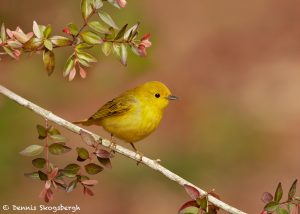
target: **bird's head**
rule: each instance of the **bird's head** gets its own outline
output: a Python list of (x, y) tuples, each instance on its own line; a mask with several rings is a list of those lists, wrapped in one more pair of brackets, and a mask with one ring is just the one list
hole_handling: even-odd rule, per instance
[(138, 90), (139, 94), (141, 97), (152, 105), (155, 105), (158, 109), (162, 109), (162, 110), (168, 106), (170, 100), (174, 100), (178, 99), (176, 96), (172, 95), (170, 91), (167, 86), (160, 82), (156, 81), (150, 81), (152, 82), (147, 82), (140, 86), (136, 88)]

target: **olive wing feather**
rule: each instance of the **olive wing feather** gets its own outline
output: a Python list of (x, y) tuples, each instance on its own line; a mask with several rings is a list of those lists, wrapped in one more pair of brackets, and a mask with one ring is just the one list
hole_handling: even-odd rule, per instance
[(133, 107), (133, 103), (137, 102), (136, 101), (133, 96), (125, 96), (127, 97), (120, 96), (108, 102), (104, 105), (95, 113), (88, 119), (88, 121), (95, 120), (99, 121), (108, 117), (119, 116), (124, 114), (131, 110)]

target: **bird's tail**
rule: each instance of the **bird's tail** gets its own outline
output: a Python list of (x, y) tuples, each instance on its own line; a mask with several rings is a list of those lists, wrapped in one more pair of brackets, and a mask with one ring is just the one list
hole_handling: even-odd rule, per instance
[(89, 126), (93, 124), (91, 120), (87, 119), (84, 120), (72, 122), (74, 124), (80, 124), (85, 126)]

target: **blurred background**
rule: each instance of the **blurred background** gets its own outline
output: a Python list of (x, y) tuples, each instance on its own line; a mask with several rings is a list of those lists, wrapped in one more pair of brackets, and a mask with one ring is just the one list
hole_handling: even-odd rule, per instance
[[(300, 2), (295, 0), (240, 1), (236, 0), (224, 1), (201, 1), (197, 0), (177, 1), (130, 1), (124, 10), (118, 10), (107, 6), (113, 17), (120, 26), (126, 23), (133, 25), (137, 20), (142, 23), (142, 33), (151, 33), (153, 45), (149, 50), (149, 57), (143, 58), (129, 55), (128, 67), (124, 68), (114, 57), (105, 57), (98, 51), (99, 62), (89, 70), (86, 81), (76, 77), (75, 81), (69, 82), (61, 76), (64, 63), (72, 51), (68, 48), (55, 50), (57, 63), (55, 72), (50, 78), (46, 75), (40, 55), (22, 56), (19, 61), (0, 61), (0, 83), (24, 97), (68, 120), (72, 121), (85, 118), (93, 113), (103, 104), (124, 90), (147, 81), (156, 80), (163, 81), (180, 100), (171, 103), (160, 126), (157, 131), (136, 145), (144, 154), (155, 159), (160, 158), (163, 165), (188, 180), (206, 190), (215, 189), (224, 201), (249, 213), (258, 213), (264, 206), (260, 198), (264, 191), (273, 192), (281, 180), (286, 196), (290, 184), (299, 176), (300, 98), (300, 15), (299, 10)], [(94, 177), (100, 182), (94, 189), (95, 197), (83, 196), (80, 187), (70, 194), (56, 190), (54, 200), (49, 205), (79, 205), (82, 213), (122, 213), (127, 214), (176, 213), (181, 204), (189, 199), (182, 188), (158, 173), (142, 165), (137, 167), (135, 162), (118, 154), (113, 160), (113, 168)], [(0, 204), (37, 205), (45, 203), (38, 198), (43, 183), (23, 177), (23, 173), (34, 171), (30, 158), (19, 156), (19, 151), (32, 144), (39, 144), (35, 127), (37, 123), (44, 124), (44, 119), (0, 95), (0, 169), (1, 173), (0, 186)], [(1, 0), (0, 18), (10, 30), (19, 25), (26, 32), (31, 30), (33, 19), (42, 24), (52, 24), (55, 33), (62, 35), (61, 31), (68, 22), (82, 23), (79, 7), (79, 0), (49, 1), (26, 0)], [(75, 150), (66, 155), (50, 158), (61, 167), (75, 158)], [(68, 145), (83, 146), (80, 137), (60, 128), (70, 140)], [(97, 126), (88, 128), (106, 138), (110, 135)]]

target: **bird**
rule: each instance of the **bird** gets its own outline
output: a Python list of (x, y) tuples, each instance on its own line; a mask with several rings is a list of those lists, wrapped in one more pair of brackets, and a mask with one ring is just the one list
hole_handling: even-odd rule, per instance
[(173, 95), (172, 95), (168, 87), (160, 81), (149, 81), (134, 88), (126, 91), (110, 101), (106, 103), (87, 119), (79, 121), (73, 122), (75, 124), (80, 124), (86, 126), (94, 125), (101, 126), (108, 132), (111, 134), (112, 142), (115, 137), (124, 141), (130, 144), (137, 154), (141, 154), (136, 148), (134, 144), (148, 136), (157, 128), (161, 121), (165, 109), (168, 105), (170, 101), (179, 99)]

